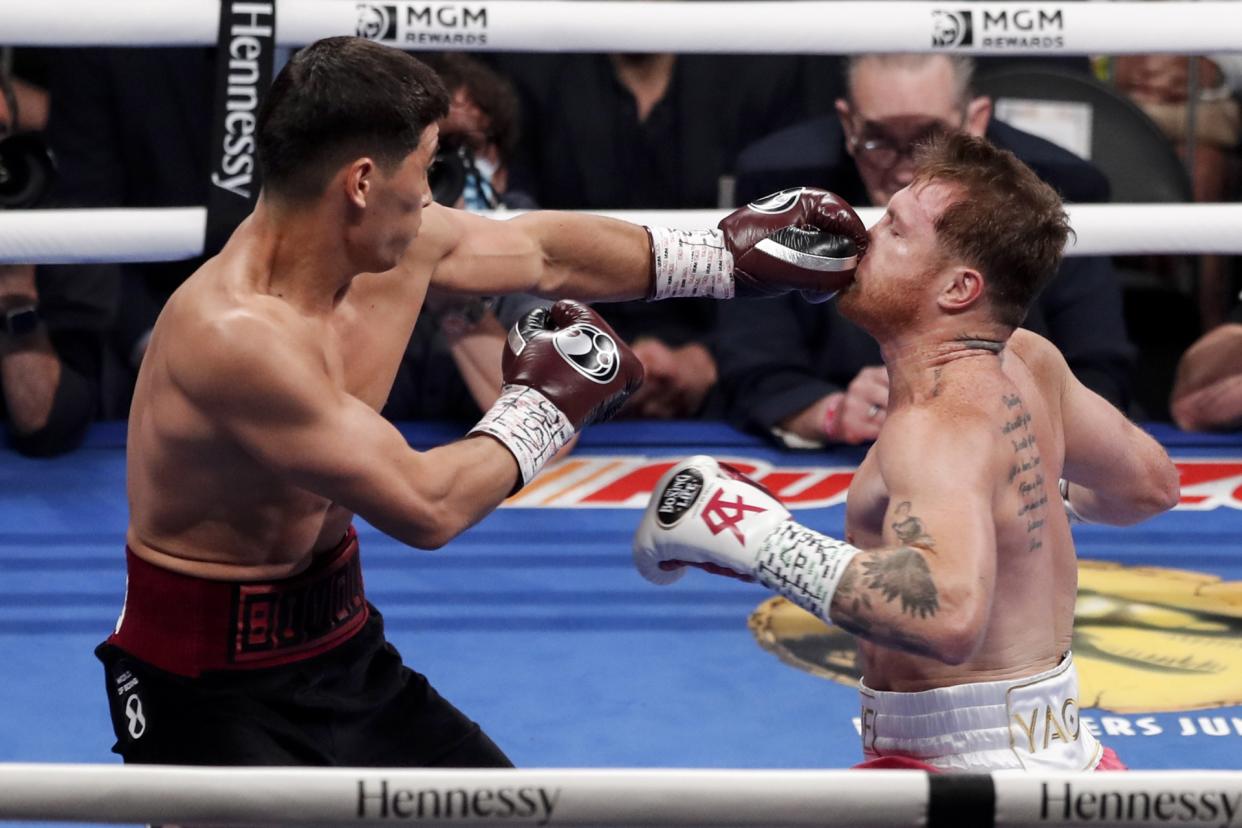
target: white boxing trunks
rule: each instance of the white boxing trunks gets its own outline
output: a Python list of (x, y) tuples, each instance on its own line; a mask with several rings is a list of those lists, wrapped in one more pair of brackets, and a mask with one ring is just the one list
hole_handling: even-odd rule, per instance
[(1094, 770), (1104, 752), (1099, 742), (1080, 722), (1078, 680), (1071, 653), (1067, 653), (1061, 663), (1049, 671), (1021, 679), (974, 683), (910, 693), (874, 691), (860, 682), (861, 732), (864, 752), (868, 761), (885, 756), (907, 756), (946, 771), (984, 772), (997, 770), (1070, 771)]

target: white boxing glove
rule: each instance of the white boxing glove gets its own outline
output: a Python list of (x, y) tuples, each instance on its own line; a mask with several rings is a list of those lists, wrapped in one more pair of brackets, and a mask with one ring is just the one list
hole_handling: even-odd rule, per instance
[(851, 559), (861, 550), (801, 526), (775, 497), (741, 473), (721, 465), (711, 457), (699, 455), (679, 462), (659, 480), (633, 541), (634, 563), (642, 576), (655, 584), (668, 585), (684, 575), (684, 565), (662, 569), (661, 563), (702, 564), (723, 569), (757, 581), (782, 594), (809, 611), (826, 618), (834, 591)]

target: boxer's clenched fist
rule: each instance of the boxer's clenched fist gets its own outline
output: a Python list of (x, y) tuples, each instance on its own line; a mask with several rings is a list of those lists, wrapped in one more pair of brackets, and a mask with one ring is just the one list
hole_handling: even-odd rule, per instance
[(642, 363), (597, 313), (583, 304), (563, 300), (548, 308), (538, 308), (528, 313), (510, 331), (502, 357), (502, 395), (471, 433), (486, 433), (503, 443), (517, 459), (521, 474), (519, 486), (529, 482), (543, 465), (585, 425), (610, 418), (643, 381)]

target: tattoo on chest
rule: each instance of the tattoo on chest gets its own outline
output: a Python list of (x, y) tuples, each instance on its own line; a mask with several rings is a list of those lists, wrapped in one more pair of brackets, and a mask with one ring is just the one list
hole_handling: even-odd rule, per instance
[(1022, 504), (1016, 516), (1025, 522), (1029, 545), (1028, 551), (1036, 551), (1042, 547), (1042, 532), (1046, 516), (1047, 498), (1036, 436), (1029, 426), (1031, 419), (1017, 393), (1003, 395), (1002, 399), (1008, 412), (1008, 417), (1001, 431), (1010, 440), (1013, 456), (1007, 477), (1010, 485), (1017, 488)]

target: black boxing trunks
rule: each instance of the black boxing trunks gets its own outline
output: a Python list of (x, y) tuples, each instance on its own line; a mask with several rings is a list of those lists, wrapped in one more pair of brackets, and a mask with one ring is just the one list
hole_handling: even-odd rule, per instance
[(289, 579), (259, 582), (212, 581), (173, 573), (143, 561), (127, 550), (127, 595), (115, 632), (94, 651), (104, 666), (109, 708), (117, 741), (112, 749), (130, 763), (213, 765), (280, 765), (508, 767), (512, 764), (477, 725), (439, 695), (425, 677), (404, 666), (398, 653), (384, 638), (382, 616), (364, 597), (356, 534), (351, 528), (339, 546), (319, 557), (309, 570)]

